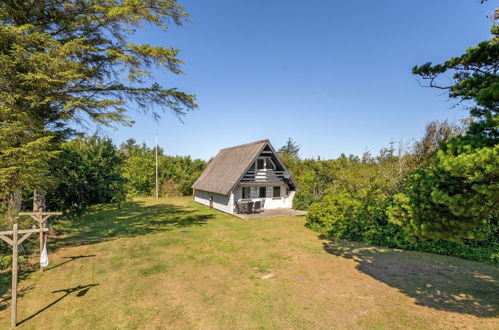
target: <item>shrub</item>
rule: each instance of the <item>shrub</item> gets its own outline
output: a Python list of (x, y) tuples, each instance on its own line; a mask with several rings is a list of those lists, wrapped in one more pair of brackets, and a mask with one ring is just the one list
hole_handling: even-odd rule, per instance
[(320, 202), (315, 203), (310, 207), (307, 219), (307, 226), (310, 228), (318, 231), (327, 232), (335, 237), (342, 238), (348, 233), (352, 232), (352, 225), (356, 222), (361, 204), (348, 193), (343, 193), (341, 194), (329, 194)]
[(293, 208), (299, 210), (306, 210), (314, 203), (318, 201), (318, 198), (312, 193), (308, 191), (304, 190), (298, 190), (295, 195), (293, 199)]
[[(498, 228), (492, 224), (481, 228), (481, 235), (487, 238), (483, 241), (465, 240), (455, 242), (440, 240), (421, 240), (409, 234), (396, 224), (387, 220), (386, 208), (386, 200), (380, 199), (374, 194), (368, 194), (368, 198), (362, 201), (358, 197), (348, 193), (336, 193), (327, 195), (323, 200), (312, 205), (307, 216), (307, 227), (320, 232), (326, 233), (332, 237), (358, 241), (373, 245), (426, 252), (459, 257), (482, 262), (499, 263), (499, 253)], [(405, 212), (406, 210), (392, 208), (392, 212)]]

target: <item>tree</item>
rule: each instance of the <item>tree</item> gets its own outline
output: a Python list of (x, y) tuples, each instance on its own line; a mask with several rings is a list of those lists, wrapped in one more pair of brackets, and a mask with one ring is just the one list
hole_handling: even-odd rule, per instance
[[(2, 119), (0, 136), (10, 136), (14, 131), (16, 138), (3, 141), (0, 175), (0, 190), (4, 192), (7, 199), (19, 195), (19, 187), (26, 183), (39, 181), (46, 176), (40, 169), (47, 168), (53, 146), (75, 131), (75, 122), (81, 124), (91, 121), (101, 125), (130, 124), (127, 110), (133, 107), (151, 111), (156, 119), (160, 114), (154, 109), (172, 110), (178, 117), (197, 107), (194, 96), (170, 87), (163, 87), (153, 80), (151, 68), (158, 67), (174, 74), (182, 74), (180, 66), (183, 62), (178, 57), (179, 50), (172, 47), (156, 46), (132, 43), (130, 39), (136, 29), (148, 23), (166, 31), (170, 22), (181, 26), (186, 20), (187, 14), (175, 0), (100, 0), (42, 0), (22, 1), (8, 0), (0, 2), (0, 96)], [(15, 175), (6, 159), (17, 152), (29, 156), (23, 170), (17, 169)]]
[(124, 197), (124, 185), (125, 181), (122, 175), (123, 160), (119, 155), (117, 149), (109, 139), (95, 136), (77, 138), (62, 144), (62, 151), (60, 155), (52, 164), (51, 170), (55, 183), (54, 187), (48, 190), (48, 201), (50, 206), (57, 209), (62, 208), (80, 213), (93, 204), (121, 201)]
[(285, 145), (281, 147), (278, 151), (279, 156), (285, 156), (297, 159), (299, 158), (299, 153), (300, 149), (299, 145), (297, 145), (295, 141), (294, 141), (290, 138), (289, 137)]
[(11, 222), (20, 210), (22, 199), (21, 192), (23, 188), (27, 188), (36, 189), (46, 187), (49, 183), (49, 162), (53, 160), (57, 155), (57, 151), (53, 147), (52, 142), (53, 136), (47, 133), (34, 128), (25, 120), (19, 114), (15, 116), (11, 115), (9, 109), (0, 104), (0, 200), (4, 200), (6, 205), (0, 206), (0, 210), (5, 207), (9, 211), (7, 217)]
[[(460, 103), (467, 104), (471, 117), (471, 121), (465, 134), (453, 138), (442, 144), (431, 162), (408, 176), (406, 193), (395, 196), (395, 202), (389, 212), (391, 221), (401, 225), (409, 232), (423, 238), (451, 240), (470, 239), (483, 239), (487, 228), (496, 228), (499, 215), (499, 147), (497, 143), (499, 139), (499, 118), (498, 114), (499, 92), (498, 60), (499, 56), (499, 26), (494, 23), (491, 30), (492, 38), (468, 49), (464, 55), (452, 58), (444, 63), (435, 65), (428, 63), (413, 68), (413, 73), (418, 75), (428, 82), (429, 87), (447, 90), (450, 98), (457, 99)], [(452, 73), (451, 85), (443, 85), (439, 83), (439, 77), (448, 72)], [(496, 18), (499, 18), (499, 10), (496, 10)]]
[(466, 130), (466, 126), (461, 126), (449, 123), (448, 121), (432, 121), (426, 124), (424, 134), (421, 140), (415, 142), (412, 149), (413, 162), (412, 166), (417, 167), (422, 165), (426, 165), (433, 160), (435, 155), (440, 148), (440, 146), (448, 142), (452, 139), (463, 135)]
[[(123, 176), (126, 180), (126, 191), (129, 196), (145, 195), (151, 195), (155, 186), (155, 152), (144, 144), (138, 145), (134, 139), (129, 139), (120, 145), (120, 152), (121, 156), (124, 160), (124, 165), (122, 169)], [(206, 167), (206, 162), (198, 159), (192, 160), (190, 156), (169, 156), (164, 154), (161, 148), (158, 149), (158, 167), (159, 189), (161, 195), (190, 195), (192, 191), (191, 187), (194, 182)]]
[(131, 105), (151, 110), (153, 106), (173, 110), (178, 116), (195, 107), (194, 96), (171, 87), (167, 88), (149, 80), (152, 76), (151, 67), (156, 66), (175, 74), (182, 74), (180, 66), (183, 62), (177, 58), (179, 50), (171, 47), (153, 46), (146, 44), (135, 44), (129, 40), (135, 29), (150, 23), (165, 31), (170, 21), (180, 26), (185, 20), (187, 15), (175, 0), (153, 0), (145, 1), (123, 0), (96, 1), (90, 0), (68, 0), (41, 1), (3, 1), (0, 5), (0, 61), (3, 69), (0, 74), (1, 100), (7, 102), (8, 106), (30, 114), (30, 118), (55, 130), (65, 128), (67, 123), (87, 117), (101, 124), (111, 124), (115, 122), (128, 123), (126, 111)]

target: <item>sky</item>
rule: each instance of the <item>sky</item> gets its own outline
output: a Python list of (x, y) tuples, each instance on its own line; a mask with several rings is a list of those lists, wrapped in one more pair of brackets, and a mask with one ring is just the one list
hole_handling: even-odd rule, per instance
[(366, 0), (348, 1), (326, 0), (209, 0), (179, 0), (193, 21), (179, 28), (173, 26), (166, 33), (147, 25), (133, 36), (134, 42), (179, 48), (185, 74), (180, 76), (158, 70), (153, 75), (162, 86), (173, 87), (197, 95), (198, 109), (188, 113), (181, 122), (171, 113), (165, 112), (157, 122), (151, 116), (133, 110), (130, 114), (135, 123), (132, 127), (121, 127), (105, 130), (117, 145), (131, 137), (152, 147), (157, 133), (159, 144), (168, 155), (190, 155), (195, 158), (209, 159), (222, 148), (268, 138), (277, 149), (290, 137), (299, 144), (301, 157), (336, 158), (342, 153), (360, 155), (367, 150), (374, 154), (391, 141), (408, 143), (420, 137), (427, 121), (448, 119), (456, 122), (467, 114), (464, 108), (456, 108), (444, 91), (421, 87), (416, 76), (411, 74), (411, 67), (430, 61), (438, 63), (463, 54), (468, 47), (490, 38), (491, 19), (487, 17), (493, 10), (493, 0), (483, 5), (477, 0), (426, 0), (410, 1)]

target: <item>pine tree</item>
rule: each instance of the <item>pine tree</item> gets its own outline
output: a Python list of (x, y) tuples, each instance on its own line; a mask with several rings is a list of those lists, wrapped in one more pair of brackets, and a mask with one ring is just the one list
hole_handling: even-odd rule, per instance
[[(428, 63), (413, 68), (413, 72), (429, 82), (430, 87), (447, 90), (451, 99), (456, 99), (463, 104), (468, 104), (472, 123), (464, 135), (453, 138), (442, 144), (431, 162), (409, 175), (406, 186), (407, 191), (403, 194), (395, 196), (395, 202), (390, 211), (391, 221), (402, 225), (405, 229), (421, 238), (459, 240), (464, 238), (475, 239), (482, 239), (487, 235), (488, 229), (497, 230), (499, 214), (499, 147), (497, 143), (499, 139), (499, 118), (498, 114), (499, 96), (499, 26), (495, 24), (491, 28), (492, 38), (468, 49), (464, 55), (452, 58), (444, 63), (435, 65)], [(448, 72), (452, 73), (451, 85), (443, 85), (439, 83), (439, 78)], [(496, 9), (496, 19), (499, 18), (499, 11)]]
[(280, 156), (285, 156), (297, 159), (299, 158), (299, 154), (300, 148), (293, 139), (289, 138), (288, 139), (286, 143), (286, 144), (279, 149), (278, 152)]
[(184, 63), (178, 58), (179, 50), (172, 47), (137, 44), (130, 41), (134, 31), (147, 23), (165, 31), (170, 23), (181, 25), (187, 20), (187, 14), (175, 0), (40, 0), (22, 1), (8, 0), (0, 2), (0, 102), (1, 109), (0, 138), (0, 190), (4, 200), (18, 195), (21, 188), (36, 188), (46, 181), (48, 164), (53, 157), (58, 142), (74, 133), (75, 123), (84, 124), (90, 120), (100, 125), (131, 124), (127, 111), (132, 107), (150, 111), (156, 119), (160, 112), (156, 109), (173, 111), (178, 117), (197, 107), (194, 96), (171, 87), (164, 87), (155, 82), (151, 71), (153, 67), (161, 68), (173, 74), (182, 74), (180, 66)]

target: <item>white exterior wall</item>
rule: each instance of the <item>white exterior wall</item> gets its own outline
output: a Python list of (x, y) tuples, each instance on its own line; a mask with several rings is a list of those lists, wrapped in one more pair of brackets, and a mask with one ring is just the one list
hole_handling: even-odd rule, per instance
[(224, 195), (213, 193), (208, 192), (200, 190), (195, 190), (194, 197), (194, 201), (204, 205), (209, 206), (210, 202), (209, 200), (211, 195), (213, 198), (213, 208), (220, 210), (227, 213), (234, 213), (234, 204), (233, 202), (234, 200), (232, 192), (228, 195)]
[[(265, 185), (266, 189), (266, 198), (259, 198), (259, 190), (260, 186), (250, 186), (250, 196), (252, 200), (264, 200), (264, 209), (290, 208), (292, 208), (292, 204), (295, 192), (296, 191), (290, 191), (290, 195), (286, 196), (286, 189), (289, 187), (285, 184), (281, 184), (280, 187), (281, 196), (277, 196), (273, 196), (273, 187), (278, 185)], [(233, 191), (233, 201), (234, 205), (240, 199), (242, 199), (242, 186), (238, 185)], [(279, 197), (275, 199), (274, 197)]]

